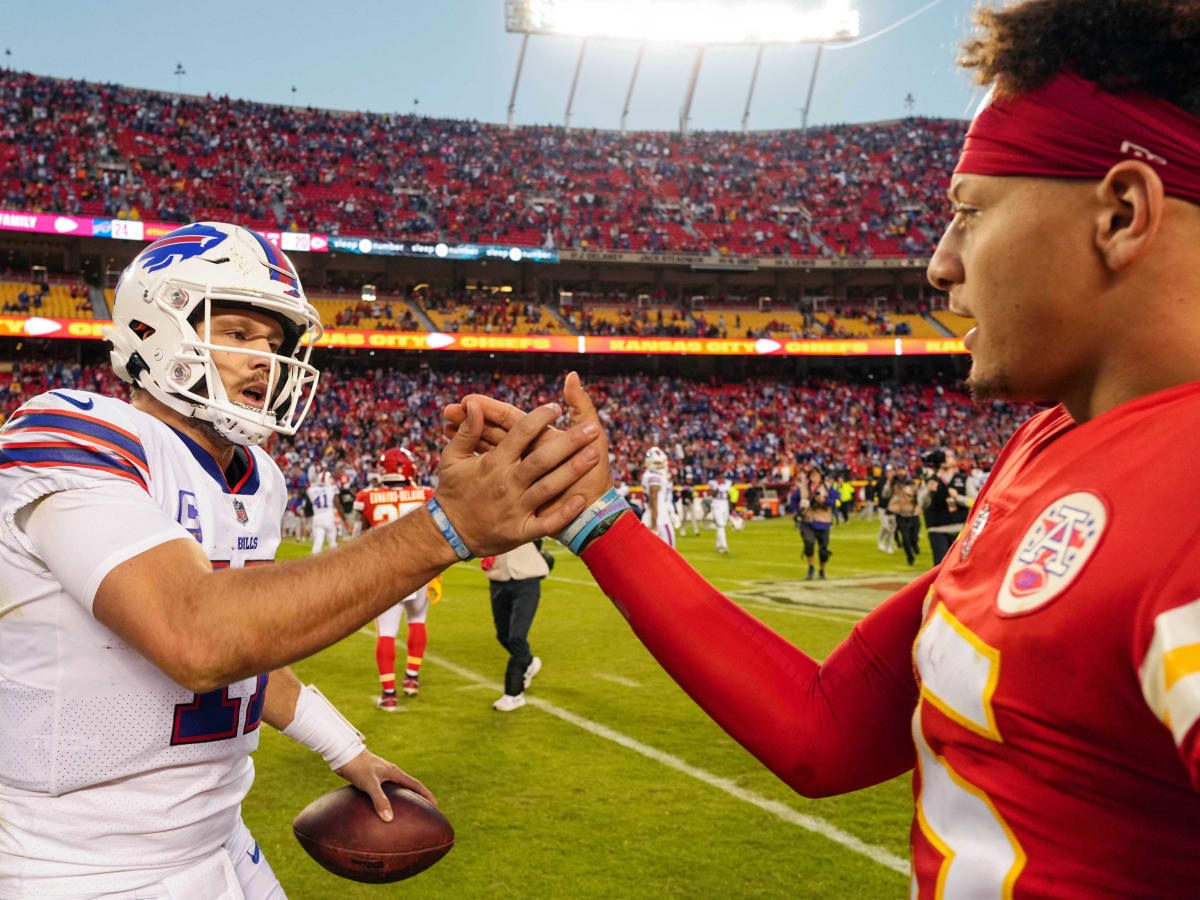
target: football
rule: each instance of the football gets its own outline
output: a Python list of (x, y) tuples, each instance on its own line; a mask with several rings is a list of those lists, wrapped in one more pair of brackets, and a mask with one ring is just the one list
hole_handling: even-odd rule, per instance
[(425, 870), (444, 856), (455, 843), (454, 828), (438, 808), (414, 792), (393, 783), (384, 783), (395, 818), (388, 824), (379, 818), (367, 794), (350, 785), (333, 790), (310, 803), (293, 821), (294, 834), (307, 853), (327, 870), (342, 877), (366, 883), (388, 883), (408, 878)]

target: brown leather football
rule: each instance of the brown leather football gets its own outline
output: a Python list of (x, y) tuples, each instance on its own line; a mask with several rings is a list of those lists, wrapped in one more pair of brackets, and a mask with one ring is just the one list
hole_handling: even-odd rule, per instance
[(391, 803), (394, 819), (388, 824), (379, 818), (368, 795), (348, 784), (313, 800), (293, 821), (294, 834), (304, 849), (323, 867), (339, 876), (366, 883), (388, 883), (411, 877), (431, 866), (445, 855), (455, 843), (454, 828), (438, 808), (414, 792), (392, 783), (385, 783), (383, 787)]

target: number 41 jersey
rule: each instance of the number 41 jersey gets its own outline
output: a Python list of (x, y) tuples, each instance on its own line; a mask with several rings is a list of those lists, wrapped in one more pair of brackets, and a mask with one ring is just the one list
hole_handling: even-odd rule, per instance
[[(232, 486), (211, 456), (186, 436), (120, 400), (78, 391), (56, 390), (28, 401), (0, 431), (0, 756), (0, 896), (70, 896), (138, 890), (215, 851), (230, 835), (254, 773), (249, 754), (257, 747), (266, 675), (198, 695), (180, 686), (91, 616), (97, 586), (116, 565), (170, 539), (197, 540), (216, 569), (270, 562), (275, 556), (286, 495), (282, 475), (268, 455), (257, 448), (237, 448), (242, 473)], [(80, 510), (51, 520), (52, 541), (39, 529), (37, 547), (22, 529), (23, 511), (40, 498), (62, 491)]]

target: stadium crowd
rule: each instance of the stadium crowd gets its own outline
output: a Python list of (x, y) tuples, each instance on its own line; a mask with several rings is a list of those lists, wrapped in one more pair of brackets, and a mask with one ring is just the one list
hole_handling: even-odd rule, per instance
[[(627, 293), (576, 295), (558, 310), (563, 321), (574, 333), (597, 336), (625, 336), (754, 339), (783, 335), (791, 339), (839, 339), (910, 335), (907, 323), (891, 321), (888, 311), (929, 312), (925, 305), (907, 307), (895, 300), (885, 308), (831, 306), (822, 314), (779, 307), (772, 318), (759, 317), (751, 308), (722, 304), (722, 297), (711, 300), (708, 308), (689, 312), (669, 302), (659, 292), (642, 295), (648, 306)], [(426, 309), (440, 312), (446, 317), (443, 331), (501, 333), (515, 331), (521, 322), (536, 327), (553, 319), (533, 294), (501, 294), (474, 290), (447, 291), (425, 286), (411, 298)], [(387, 327), (394, 320), (390, 303), (348, 305), (332, 325), (356, 328), (363, 316), (387, 319), (380, 327)], [(404, 309), (397, 313), (400, 330), (417, 330), (421, 328)]]
[(208, 219), (237, 222), (259, 229), (590, 249), (806, 256), (900, 257), (929, 254), (941, 229), (945, 178), (963, 137), (964, 123), (913, 118), (891, 123), (743, 134), (720, 132), (627, 134), (546, 127), (513, 129), (470, 121), (285, 107), (222, 98), (182, 96), (83, 81), (59, 80), (0, 70), (0, 202), (12, 209), (178, 222)]
[[(875, 467), (893, 464), (917, 471), (922, 454), (939, 447), (951, 447), (967, 466), (988, 470), (1006, 440), (1030, 411), (998, 401), (980, 409), (964, 393), (935, 386), (757, 379), (735, 384), (639, 374), (597, 379), (591, 386), (612, 442), (616, 477), (637, 485), (645, 450), (659, 444), (669, 455), (675, 483), (703, 483), (725, 475), (740, 483), (789, 483), (809, 465), (850, 478), (867, 478)], [(351, 483), (363, 485), (383, 449), (402, 444), (414, 452), (426, 474), (434, 471), (442, 441), (440, 429), (442, 406), (472, 392), (486, 393), (525, 408), (560, 400), (560, 376), (430, 372), (427, 368), (415, 373), (353, 369), (335, 364), (323, 372), (320, 391), (304, 427), (293, 438), (277, 438), (270, 447), (294, 491), (301, 492), (319, 467), (342, 472)], [(76, 387), (122, 397), (128, 393), (107, 367), (56, 363), (17, 363), (13, 372), (0, 375), (0, 411), (7, 415), (32, 396), (54, 387)]]

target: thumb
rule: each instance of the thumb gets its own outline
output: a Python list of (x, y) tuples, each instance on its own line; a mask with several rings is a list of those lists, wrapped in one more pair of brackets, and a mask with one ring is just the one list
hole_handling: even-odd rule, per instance
[(443, 452), (443, 459), (449, 458), (454, 459), (470, 457), (477, 445), (481, 436), (483, 427), (483, 414), (479, 403), (464, 400), (462, 405), (466, 415), (465, 419), (458, 424), (458, 429)]
[(572, 371), (566, 377), (563, 390), (564, 398), (569, 407), (572, 425), (590, 421), (599, 422), (598, 414), (591, 399), (582, 386), (578, 372)]

